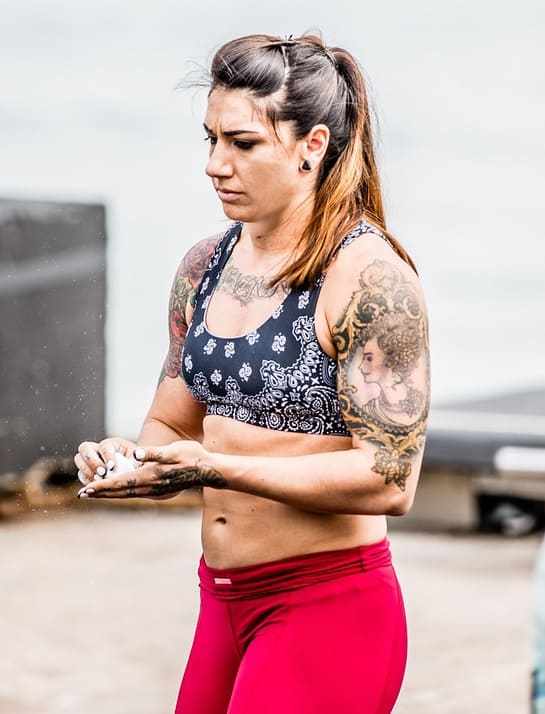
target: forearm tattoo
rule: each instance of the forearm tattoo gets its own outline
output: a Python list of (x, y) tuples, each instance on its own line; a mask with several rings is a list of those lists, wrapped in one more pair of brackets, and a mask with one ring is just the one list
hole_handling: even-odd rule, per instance
[(197, 459), (197, 465), (193, 467), (186, 467), (178, 469), (172, 469), (162, 472), (157, 483), (150, 484), (151, 495), (161, 495), (170, 494), (174, 495), (181, 491), (192, 488), (200, 488), (207, 486), (214, 488), (225, 488), (227, 485), (227, 481), (223, 475), (211, 467), (204, 465), (200, 465)]
[(270, 278), (266, 279), (264, 275), (248, 274), (244, 274), (234, 265), (227, 263), (220, 275), (216, 288), (228, 293), (244, 306), (256, 299), (263, 298), (269, 298), (278, 293), (285, 295), (289, 294), (290, 289), (288, 285), (283, 282), (278, 285), (271, 288), (269, 285)]
[(166, 376), (173, 378), (178, 376), (181, 364), (181, 350), (187, 333), (188, 327), (186, 316), (186, 306), (194, 308), (197, 287), (208, 264), (211, 256), (221, 236), (216, 236), (202, 241), (196, 245), (186, 254), (179, 267), (175, 276), (171, 290), (168, 309), (169, 313), (169, 348), (158, 381), (158, 386)]
[(117, 479), (110, 485), (100, 487), (94, 492), (91, 487), (90, 495), (94, 498), (116, 498), (135, 497), (139, 498), (169, 496), (174, 496), (185, 490), (192, 489), (201, 489), (206, 486), (218, 489), (227, 487), (227, 481), (223, 475), (210, 466), (200, 463), (200, 459), (197, 459), (196, 464), (192, 466), (173, 468), (158, 464), (154, 466), (151, 479), (149, 474), (142, 483), (138, 483), (138, 471), (127, 476), (126, 481), (122, 479)]
[(335, 325), (332, 331), (338, 354), (338, 391), (343, 417), (351, 432), (375, 447), (373, 471), (383, 476), (386, 484), (393, 483), (403, 492), (411, 473), (413, 457), (423, 448), (430, 400), (430, 368), (428, 323), (424, 307), (415, 285), (396, 268), (386, 261), (376, 259), (360, 273), (358, 289), (351, 296), (343, 316)]

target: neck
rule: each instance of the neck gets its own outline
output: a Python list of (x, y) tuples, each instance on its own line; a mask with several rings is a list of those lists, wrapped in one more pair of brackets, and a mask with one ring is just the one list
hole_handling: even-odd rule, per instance
[(254, 222), (244, 223), (242, 231), (240, 243), (243, 249), (257, 261), (267, 262), (271, 259), (276, 260), (290, 254), (297, 244), (302, 232), (310, 217), (313, 206), (304, 201), (300, 206), (290, 207), (279, 215), (269, 216), (262, 220)]

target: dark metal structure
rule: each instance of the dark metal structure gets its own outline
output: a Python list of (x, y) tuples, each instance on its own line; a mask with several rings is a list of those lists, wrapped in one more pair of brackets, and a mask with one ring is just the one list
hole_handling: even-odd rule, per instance
[(40, 456), (71, 455), (82, 439), (103, 438), (105, 415), (105, 252), (106, 242), (105, 209), (102, 205), (0, 199), (0, 472), (24, 470)]
[(426, 464), (432, 466), (459, 466), (475, 471), (495, 471), (495, 455), (499, 449), (506, 446), (545, 448), (545, 387), (542, 383), (534, 388), (503, 393), (484, 398), (453, 401), (433, 408), (430, 414), (429, 427), (425, 455)]

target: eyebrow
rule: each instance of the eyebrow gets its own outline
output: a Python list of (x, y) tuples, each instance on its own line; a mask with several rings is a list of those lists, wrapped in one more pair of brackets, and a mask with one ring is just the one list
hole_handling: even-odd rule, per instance
[[(222, 133), (226, 136), (234, 136), (239, 134), (248, 133), (258, 134), (261, 132), (254, 131), (252, 130), (238, 129), (236, 130), (225, 131)], [(207, 133), (212, 134), (213, 132), (209, 129), (205, 123), (202, 124), (204, 128)]]

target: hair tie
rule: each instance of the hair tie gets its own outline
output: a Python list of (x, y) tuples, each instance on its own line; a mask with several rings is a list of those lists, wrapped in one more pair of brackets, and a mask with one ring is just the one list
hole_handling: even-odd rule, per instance
[[(293, 34), (289, 34), (285, 39), (274, 40), (267, 43), (267, 46), (277, 46), (283, 48), (287, 46), (303, 44), (299, 40), (293, 39)], [(333, 53), (330, 49), (325, 46), (320, 46), (320, 48), (330, 61), (335, 69), (336, 71), (338, 68), (337, 61)]]

